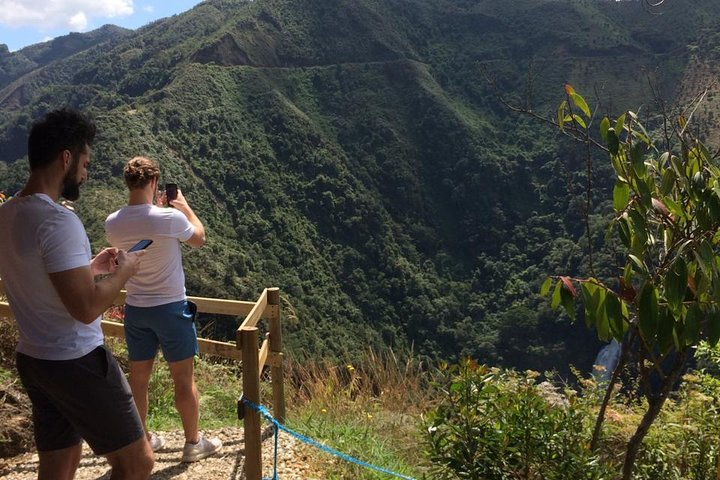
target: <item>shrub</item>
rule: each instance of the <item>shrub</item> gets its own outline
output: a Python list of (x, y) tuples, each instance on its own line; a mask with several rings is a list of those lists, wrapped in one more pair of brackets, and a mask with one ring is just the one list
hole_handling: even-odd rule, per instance
[(434, 479), (508, 479), (513, 478), (536, 479), (594, 479), (609, 478), (606, 468), (590, 450), (588, 444), (591, 434), (590, 415), (586, 404), (571, 390), (560, 391), (544, 389), (537, 381), (539, 374), (529, 371), (524, 374), (484, 367), (467, 360), (457, 365), (445, 368), (440, 389), (442, 397), (437, 407), (430, 412), (424, 422), (426, 454), (433, 465)]

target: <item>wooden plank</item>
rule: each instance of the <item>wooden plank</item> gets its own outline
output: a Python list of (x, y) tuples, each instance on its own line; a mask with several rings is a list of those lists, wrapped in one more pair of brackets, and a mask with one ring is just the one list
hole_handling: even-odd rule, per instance
[(245, 327), (255, 327), (262, 316), (265, 312), (267, 304), (267, 296), (268, 290), (264, 289), (260, 297), (256, 303), (253, 308), (247, 316), (238, 329), (238, 331)]
[[(198, 305), (198, 311), (202, 313), (230, 315), (233, 316), (247, 316), (253, 309), (258, 302), (220, 299), (206, 297), (188, 296), (187, 298)], [(122, 305), (125, 303), (127, 292), (122, 289), (113, 302), (114, 305)], [(0, 277), (0, 297), (4, 296), (4, 282)], [(267, 319), (271, 313), (263, 311), (261, 317)]]
[(200, 352), (204, 354), (208, 354), (220, 356), (226, 358), (230, 358), (239, 361), (242, 359), (242, 352), (236, 348), (234, 343), (216, 341), (202, 338), (198, 338), (199, 348)]
[(104, 320), (102, 320), (101, 325), (104, 335), (112, 337), (124, 339), (125, 337), (124, 331), (124, 327), (122, 323)]
[(282, 363), (282, 333), (280, 311), (280, 295), (279, 288), (271, 288), (267, 290), (268, 292), (268, 309), (271, 313), (269, 321), (269, 329), (270, 347), (272, 355), (271, 360), (272, 361), (271, 376), (273, 395), (273, 412), (277, 420), (284, 423), (286, 416), (286, 411), (284, 389), (284, 371)]
[[(242, 336), (243, 370), (243, 396), (256, 405), (261, 405), (260, 392), (260, 380), (258, 374), (258, 329), (254, 327), (244, 327), (237, 333)], [(261, 480), (262, 474), (261, 418), (258, 411), (245, 404), (244, 409), (245, 464), (244, 468), (245, 478), (249, 480)]]
[(263, 342), (260, 348), (259, 353), (259, 375), (261, 375), (267, 360), (269, 351), (269, 341), (266, 334), (266, 337)]
[[(198, 305), (198, 312), (202, 313), (219, 314), (237, 316), (246, 316), (252, 309), (255, 305), (255, 302), (219, 299), (214, 298), (191, 296), (187, 296), (188, 300), (192, 301)], [(113, 302), (114, 305), (124, 305), (126, 298), (126, 291), (122, 290), (118, 295)]]

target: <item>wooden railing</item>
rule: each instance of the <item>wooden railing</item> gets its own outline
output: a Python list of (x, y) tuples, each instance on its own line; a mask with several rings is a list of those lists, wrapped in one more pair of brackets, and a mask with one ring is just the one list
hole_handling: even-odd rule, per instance
[[(284, 422), (286, 417), (284, 393), (282, 337), (279, 288), (266, 288), (256, 302), (241, 301), (189, 296), (188, 299), (197, 304), (198, 313), (219, 314), (245, 318), (236, 330), (236, 342), (222, 342), (198, 337), (199, 352), (242, 361), (243, 370), (243, 397), (257, 405), (261, 405), (260, 390), (260, 376), (265, 366), (269, 366), (271, 374), (273, 415), (279, 422)], [(249, 480), (260, 480), (262, 476), (261, 423), (260, 413), (239, 400), (238, 405), (238, 415), (244, 419), (245, 445), (245, 478)], [(124, 338), (123, 323), (102, 319), (102, 329), (106, 336)], [(6, 298), (2, 279), (0, 279), (0, 317), (13, 318), (12, 312)], [(259, 330), (257, 326), (262, 319), (268, 321), (268, 332), (259, 347)], [(123, 290), (114, 301), (114, 305), (124, 305), (126, 295)]]

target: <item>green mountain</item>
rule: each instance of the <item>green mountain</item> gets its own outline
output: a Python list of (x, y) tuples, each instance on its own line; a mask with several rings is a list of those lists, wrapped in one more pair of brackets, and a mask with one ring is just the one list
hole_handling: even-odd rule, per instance
[[(266, 286), (280, 286), (288, 316), (286, 340), (294, 355), (352, 355), (367, 347), (412, 348), (423, 356), (452, 360), (467, 354), (486, 362), (526, 368), (566, 370), (568, 363), (587, 370), (600, 346), (581, 323), (573, 325), (536, 297), (545, 275), (587, 272), (584, 214), (586, 166), (579, 148), (535, 120), (513, 114), (498, 99), (496, 94), (549, 115), (561, 98), (564, 81), (586, 94), (595, 91), (607, 110), (652, 108), (653, 97), (647, 81), (669, 102), (681, 96), (689, 70), (700, 58), (712, 59), (720, 7), (714, 1), (670, 2), (660, 16), (647, 13), (639, 3), (586, 0), (336, 0), (207, 0), (189, 11), (130, 32), (111, 27), (0, 55), (0, 191), (13, 192), (26, 176), (25, 143), (31, 119), (64, 103), (92, 112), (100, 128), (89, 182), (76, 206), (96, 248), (103, 246), (102, 221), (126, 200), (120, 172), (129, 156), (147, 155), (161, 160), (167, 179), (177, 181), (209, 229), (208, 246), (185, 254), (189, 294), (254, 300)], [(603, 248), (609, 178), (601, 155), (593, 173), (592, 231), (598, 275), (613, 277), (613, 251)], [(225, 338), (235, 324), (219, 318), (207, 320), (206, 334)]]

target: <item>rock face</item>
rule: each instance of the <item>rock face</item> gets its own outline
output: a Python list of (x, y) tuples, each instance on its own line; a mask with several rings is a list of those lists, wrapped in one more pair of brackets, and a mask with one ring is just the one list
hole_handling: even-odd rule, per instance
[(216, 42), (198, 51), (193, 59), (200, 63), (213, 63), (224, 66), (243, 65), (250, 65), (251, 63), (247, 53), (241, 47), (231, 33), (226, 33)]

